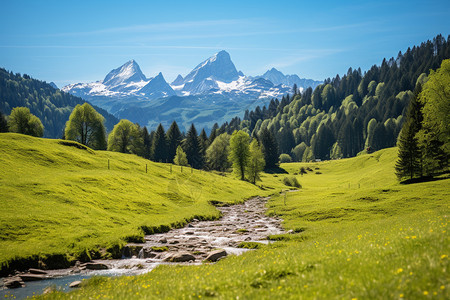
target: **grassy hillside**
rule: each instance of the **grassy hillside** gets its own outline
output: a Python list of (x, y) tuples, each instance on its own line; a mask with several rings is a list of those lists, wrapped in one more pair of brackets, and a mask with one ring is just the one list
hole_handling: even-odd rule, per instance
[[(241, 201), (252, 196), (266, 193), (253, 185), (230, 178), (190, 169), (184, 168), (183, 172), (174, 165), (171, 173), (169, 164), (154, 163), (136, 156), (104, 151), (95, 151), (83, 148), (79, 144), (67, 141), (42, 139), (11, 133), (1, 133), (0, 138), (0, 163), (1, 167), (0, 180), (1, 209), (0, 220), (0, 264), (4, 272), (9, 263), (23, 259), (40, 260), (49, 264), (56, 259), (65, 264), (72, 257), (66, 257), (65, 252), (81, 258), (118, 255), (118, 245), (123, 244), (125, 240), (140, 240), (146, 232), (166, 230), (170, 227), (180, 225), (195, 217), (200, 218), (216, 218), (220, 214), (208, 201), (216, 201), (232, 203)], [(63, 254), (48, 260), (44, 259), (54, 254)]]
[[(142, 276), (107, 279), (98, 278), (87, 282), (83, 289), (67, 294), (54, 293), (43, 297), (52, 299), (67, 298), (75, 299), (94, 298), (203, 298), (207, 297), (257, 299), (263, 298), (284, 299), (425, 299), (429, 298), (448, 299), (450, 286), (447, 271), (449, 267), (450, 238), (448, 232), (450, 194), (450, 178), (408, 185), (398, 185), (393, 173), (397, 149), (391, 148), (371, 154), (349, 159), (311, 164), (287, 164), (281, 165), (292, 175), (280, 174), (264, 174), (262, 184), (269, 185), (277, 184), (286, 176), (296, 176), (303, 186), (302, 190), (273, 197), (269, 203), (269, 214), (277, 214), (283, 218), (286, 229), (293, 229), (295, 233), (270, 237), (278, 242), (238, 257), (230, 257), (215, 264), (198, 266), (160, 266), (148, 274)], [(313, 170), (302, 176), (296, 174), (302, 166)]]

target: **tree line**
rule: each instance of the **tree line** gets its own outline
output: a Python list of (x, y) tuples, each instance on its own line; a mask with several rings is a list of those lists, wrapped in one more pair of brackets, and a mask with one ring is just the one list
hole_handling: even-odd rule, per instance
[(396, 58), (384, 59), (380, 66), (375, 65), (363, 74), (360, 68), (356, 69), (349, 68), (347, 74), (328, 79), (314, 89), (309, 88), (300, 93), (295, 88), (291, 95), (286, 95), (279, 101), (273, 98), (268, 106), (258, 107), (251, 111), (246, 111), (243, 119), (237, 117), (221, 125), (221, 129), (230, 134), (235, 130), (243, 130), (252, 136), (259, 136), (266, 128), (274, 135), (278, 146), (278, 155), (284, 154), (283, 159), (295, 161), (312, 161), (316, 159), (335, 159), (354, 156), (363, 151), (373, 151), (395, 146), (406, 116), (407, 109), (417, 83), (422, 84), (429, 72), (438, 68), (444, 59), (450, 58), (450, 37), (446, 39), (439, 34), (434, 39), (408, 49), (405, 53), (399, 52)]
[[(175, 120), (166, 132), (161, 123), (156, 130), (149, 133), (146, 127), (142, 127), (136, 123), (123, 119), (116, 124), (111, 132), (107, 136), (103, 116), (96, 111), (90, 104), (85, 103), (74, 108), (66, 124), (63, 138), (76, 141), (91, 148), (98, 150), (106, 150), (138, 155), (156, 162), (165, 162), (200, 169), (215, 170), (224, 172), (232, 168), (239, 178), (255, 183), (259, 178), (259, 173), (266, 167), (275, 167), (278, 163), (276, 141), (268, 130), (259, 138), (251, 138), (245, 131), (236, 131), (231, 135), (216, 128), (209, 137), (203, 129), (199, 135), (193, 123), (186, 134), (182, 133)], [(0, 113), (0, 130), (20, 133), (39, 137), (43, 135), (44, 127), (39, 118), (32, 114), (27, 107), (16, 107), (12, 111), (10, 116), (6, 119), (4, 115)]]
[(432, 176), (441, 172), (448, 171), (448, 162), (450, 155), (450, 60), (448, 59), (443, 61), (441, 67), (435, 71), (431, 71), (430, 75), (423, 80), (423, 86), (419, 83), (416, 87), (408, 108), (406, 119), (399, 135), (397, 144), (399, 149), (397, 162), (395, 166), (396, 175), (401, 180), (406, 178), (411, 181), (415, 178), (420, 178)]

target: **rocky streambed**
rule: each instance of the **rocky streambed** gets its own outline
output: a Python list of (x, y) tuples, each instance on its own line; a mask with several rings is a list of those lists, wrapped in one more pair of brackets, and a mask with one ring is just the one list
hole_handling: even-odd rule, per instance
[(172, 264), (176, 263), (189, 264), (199, 264), (205, 261), (213, 262), (230, 255), (237, 255), (249, 250), (239, 247), (241, 243), (246, 242), (268, 243), (267, 236), (282, 233), (281, 220), (273, 217), (265, 216), (267, 198), (256, 197), (242, 204), (217, 208), (222, 212), (222, 216), (219, 220), (209, 221), (200, 221), (195, 219), (184, 228), (170, 230), (169, 232), (145, 236), (145, 243), (132, 243), (124, 247), (123, 259), (113, 260), (97, 260), (84, 264), (78, 263), (70, 269), (52, 270), (45, 271), (32, 269), (25, 273), (20, 273), (3, 279), (0, 289), (0, 297), (13, 295), (20, 299), (44, 292), (45, 289), (51, 286), (64, 290), (68, 290), (70, 286), (75, 288), (80, 280), (96, 275), (114, 276), (121, 275), (136, 275), (148, 272), (161, 264)]

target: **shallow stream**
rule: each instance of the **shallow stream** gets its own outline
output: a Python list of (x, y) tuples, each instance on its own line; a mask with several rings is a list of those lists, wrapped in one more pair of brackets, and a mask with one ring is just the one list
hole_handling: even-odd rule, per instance
[(217, 208), (222, 212), (222, 216), (219, 220), (211, 221), (201, 221), (195, 220), (183, 228), (177, 229), (164, 233), (145, 236), (145, 243), (128, 244), (124, 249), (124, 259), (112, 260), (97, 260), (93, 262), (108, 268), (103, 270), (89, 270), (78, 265), (69, 269), (49, 270), (47, 275), (48, 279), (37, 281), (31, 281), (25, 282), (25, 287), (10, 289), (0, 286), (0, 298), (4, 299), (14, 297), (21, 299), (43, 293), (45, 289), (51, 286), (64, 291), (68, 291), (70, 283), (94, 276), (108, 276), (137, 275), (149, 272), (161, 264), (172, 264), (176, 262), (168, 262), (168, 257), (183, 253), (190, 253), (189, 261), (175, 263), (190, 264), (200, 264), (215, 249), (224, 249), (227, 255), (238, 255), (250, 250), (237, 247), (242, 242), (251, 242), (268, 243), (267, 236), (282, 233), (281, 220), (265, 215), (265, 204), (268, 199), (258, 197), (249, 200), (242, 204)]

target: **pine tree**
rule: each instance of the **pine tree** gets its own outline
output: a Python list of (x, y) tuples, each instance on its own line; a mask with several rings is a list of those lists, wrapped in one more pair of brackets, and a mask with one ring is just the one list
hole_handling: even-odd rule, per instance
[(408, 109), (406, 120), (402, 128), (397, 141), (398, 151), (398, 159), (395, 166), (395, 171), (397, 176), (400, 180), (405, 177), (413, 179), (415, 175), (422, 176), (422, 156), (416, 135), (421, 128), (422, 115), (421, 110), (421, 104), (418, 98), (421, 91), (421, 85), (419, 83), (415, 90), (414, 95), (410, 102)]
[(297, 84), (294, 83), (293, 88), (293, 94), (295, 97), (298, 93), (298, 89)]
[(209, 141), (206, 133), (204, 129), (203, 128), (199, 136), (199, 141), (200, 149), (201, 161), (202, 163), (201, 168), (203, 168), (205, 163), (206, 155), (206, 151), (209, 145)]
[(167, 148), (167, 160), (168, 162), (172, 162), (176, 154), (177, 147), (181, 144), (182, 136), (176, 121), (173, 121), (173, 122), (170, 127), (166, 134)]
[(419, 162), (420, 154), (417, 140), (413, 122), (409, 120), (404, 124), (399, 136), (397, 144), (398, 146), (398, 159), (395, 166), (396, 175), (400, 179), (407, 176), (412, 180), (420, 166)]
[(260, 140), (264, 156), (266, 167), (266, 169), (274, 168), (278, 166), (278, 146), (276, 141), (272, 133), (266, 128), (264, 128), (261, 133), (260, 136)]
[(8, 130), (7, 121), (5, 116), (0, 110), (0, 132), (8, 132)]
[(200, 145), (195, 126), (192, 124), (187, 134), (185, 142), (183, 147), (187, 157), (189, 165), (194, 168), (198, 169), (201, 168), (203, 163), (202, 158), (200, 152)]
[(218, 136), (218, 132), (217, 131), (219, 128), (218, 123), (215, 123), (212, 128), (211, 131), (209, 138), (209, 145), (211, 145), (216, 137)]
[(165, 133), (165, 131), (161, 123), (159, 125), (155, 133), (152, 146), (152, 157), (154, 161), (159, 162), (167, 162), (167, 143)]
[(142, 131), (143, 145), (143, 157), (147, 159), (150, 159), (151, 155), (151, 145), (152, 147), (150, 135), (146, 127), (144, 127)]

